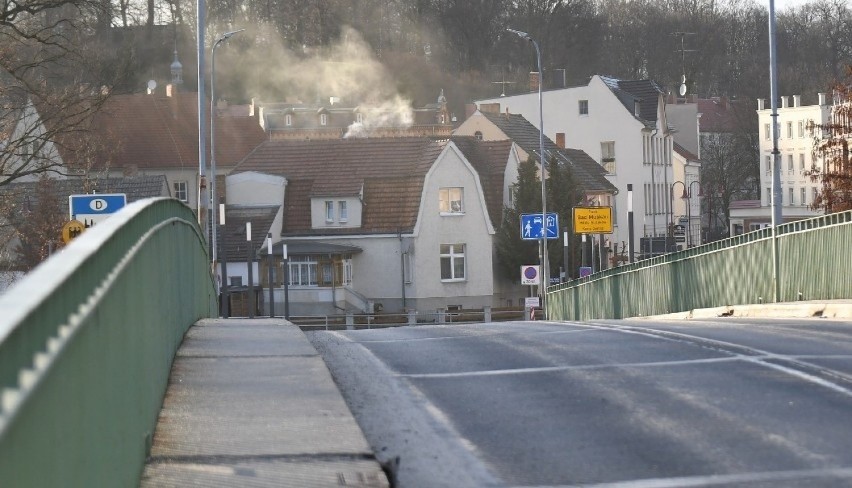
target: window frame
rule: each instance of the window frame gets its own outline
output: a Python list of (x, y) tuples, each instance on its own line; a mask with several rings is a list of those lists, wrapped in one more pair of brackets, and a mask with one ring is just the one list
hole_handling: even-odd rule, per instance
[(328, 124), (328, 114), (324, 113), (320, 114), (320, 125), (323, 126), (327, 126)]
[(334, 223), (334, 202), (331, 200), (324, 200), (325, 212), (325, 223)]
[[(466, 265), (466, 244), (462, 243), (453, 243), (451, 244), (440, 244), (439, 250), (440, 270), (441, 282), (462, 282), (467, 280)], [(444, 266), (445, 260), (449, 265), (449, 277), (445, 277), (445, 271)], [(457, 266), (460, 259), (461, 263), (461, 276), (457, 276)], [(460, 253), (456, 250), (460, 246)]]
[(340, 200), (338, 203), (338, 219), (340, 223), (348, 222), (348, 203), (344, 200)]
[(580, 99), (582, 100), (578, 100), (578, 115), (581, 116), (588, 116), (589, 114), (589, 100), (587, 99)]
[[(439, 214), (445, 216), (460, 215), (464, 215), (465, 211), (464, 200), (464, 187), (441, 187), (439, 190)], [(454, 190), (458, 191), (458, 199), (453, 199), (452, 193)], [(458, 202), (458, 208), (454, 210), (453, 205), (454, 202)]]
[[(188, 190), (189, 186), (186, 180), (173, 181), (174, 197), (179, 200), (187, 204), (189, 200), (189, 195)], [(184, 198), (180, 198), (179, 194), (183, 192)], [(183, 189), (181, 191), (178, 187), (183, 185)]]
[[(601, 147), (601, 165), (607, 172), (607, 174), (612, 175), (616, 174), (616, 166), (615, 145), (615, 141), (601, 141), (600, 145)], [(608, 156), (605, 152), (605, 148), (610, 148), (611, 150)]]

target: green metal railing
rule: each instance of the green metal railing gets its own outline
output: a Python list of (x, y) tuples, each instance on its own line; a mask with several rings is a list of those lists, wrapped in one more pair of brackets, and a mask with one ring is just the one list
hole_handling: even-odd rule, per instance
[[(775, 293), (772, 250), (773, 230), (769, 228), (600, 272), (576, 282), (549, 287), (547, 304), (548, 318), (556, 320), (582, 320), (644, 316), (723, 306), (775, 302)], [(789, 223), (778, 227), (779, 276), (780, 290), (778, 302), (852, 298), (852, 251), (852, 210)]]
[(187, 329), (200, 318), (212, 316), (216, 310), (216, 296), (203, 236), (191, 210), (174, 199), (151, 199), (133, 203), (86, 232), (46, 261), (0, 298), (0, 487), (137, 487), (162, 403), (174, 355)]

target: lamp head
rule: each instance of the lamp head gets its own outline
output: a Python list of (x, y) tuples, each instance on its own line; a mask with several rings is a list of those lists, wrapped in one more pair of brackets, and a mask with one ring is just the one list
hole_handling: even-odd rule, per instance
[(520, 37), (529, 41), (532, 41), (532, 37), (528, 33), (521, 31), (509, 28), (505, 29), (509, 32), (513, 33)]

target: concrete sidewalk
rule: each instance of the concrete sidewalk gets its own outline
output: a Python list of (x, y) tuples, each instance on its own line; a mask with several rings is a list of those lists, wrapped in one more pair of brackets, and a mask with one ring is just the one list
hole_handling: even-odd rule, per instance
[(706, 319), (720, 317), (786, 318), (827, 318), (852, 319), (852, 300), (818, 300), (814, 301), (806, 301), (726, 306), (691, 310), (691, 311), (644, 317), (633, 317), (637, 319)]
[(323, 361), (299, 328), (281, 319), (210, 319), (200, 321), (189, 330), (176, 356), (164, 402), (140, 487), (314, 487), (337, 486), (388, 487), (389, 483), (332, 379)]

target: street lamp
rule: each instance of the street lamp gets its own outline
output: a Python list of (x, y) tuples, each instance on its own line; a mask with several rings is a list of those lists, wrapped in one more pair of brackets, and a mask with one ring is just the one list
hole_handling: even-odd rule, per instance
[(669, 231), (673, 232), (674, 232), (673, 215), (673, 210), (674, 188), (676, 184), (681, 184), (683, 187), (683, 191), (681, 197), (683, 199), (688, 199), (687, 187), (685, 183), (679, 180), (673, 182), (670, 186), (669, 218), (669, 229), (666, 233), (666, 237), (667, 247), (666, 252), (669, 252), (668, 241)]
[(216, 40), (211, 50), (211, 95), (210, 126), (210, 142), (211, 154), (210, 158), (211, 166), (209, 189), (211, 203), (210, 207), (212, 212), (213, 232), (211, 237), (212, 261), (215, 270), (215, 264), (217, 261), (217, 242), (215, 225), (217, 221), (217, 211), (218, 203), (216, 199), (216, 163), (215, 140), (216, 97), (215, 96), (215, 58), (216, 48), (224, 41), (236, 34), (246, 29), (239, 29), (239, 30), (228, 32), (224, 34)]
[(541, 306), (546, 318), (546, 309), (545, 305), (546, 297), (546, 287), (548, 283), (547, 252), (546, 242), (547, 234), (546, 190), (545, 173), (545, 160), (543, 126), (542, 80), (543, 76), (541, 64), (541, 55), (539, 45), (528, 33), (509, 28), (507, 31), (513, 33), (522, 38), (532, 43), (536, 51), (538, 71), (538, 93), (540, 124), (539, 145), (540, 152), (541, 178), (542, 214), (541, 258), (540, 265), (541, 270), (540, 275)]
[[(699, 184), (697, 197), (702, 197), (703, 195), (699, 181), (695, 180), (690, 183), (688, 187), (688, 192), (686, 192), (687, 198), (687, 220), (688, 224), (687, 235), (687, 247), (691, 247), (692, 236), (691, 227), (692, 224), (691, 219), (691, 198), (693, 194), (693, 190), (692, 189), (693, 185)], [(700, 216), (700, 209), (699, 214)]]

